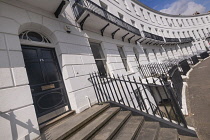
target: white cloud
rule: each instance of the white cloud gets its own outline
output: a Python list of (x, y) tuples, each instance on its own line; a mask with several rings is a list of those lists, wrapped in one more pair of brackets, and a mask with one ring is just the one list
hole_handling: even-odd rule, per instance
[(197, 11), (201, 13), (203, 13), (207, 10), (206, 9), (203, 5), (199, 4), (196, 3), (191, 0), (179, 0), (169, 5), (165, 6), (166, 8), (159, 11), (164, 13), (177, 15), (179, 14), (184, 15), (191, 15)]

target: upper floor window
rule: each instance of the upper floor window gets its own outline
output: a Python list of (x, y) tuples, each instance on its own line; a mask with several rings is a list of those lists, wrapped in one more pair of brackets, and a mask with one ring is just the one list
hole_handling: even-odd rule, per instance
[(147, 18), (143, 11), (144, 10), (140, 8), (140, 10), (145, 20), (147, 20)]
[(189, 38), (191, 36), (189, 31), (187, 31)]
[(124, 21), (124, 16), (120, 13), (118, 11), (119, 18)]
[(128, 9), (129, 10), (128, 4), (127, 4), (126, 0), (122, 0), (127, 10)]
[(108, 7), (104, 2), (100, 1), (100, 4), (103, 9), (107, 11), (108, 11)]
[(136, 14), (137, 15), (139, 15), (138, 11), (136, 9), (135, 4), (131, 3), (132, 7), (133, 7), (134, 11)]
[(99, 43), (91, 42), (90, 41), (90, 46), (95, 60), (96, 64), (97, 67), (100, 75), (102, 76), (106, 76), (108, 71), (108, 69), (106, 63), (106, 59), (101, 46)]
[(187, 18), (186, 20), (188, 24), (188, 26), (190, 26), (189, 21)]
[(203, 18), (201, 18), (202, 21), (205, 25), (205, 22)]
[(182, 32), (184, 37), (186, 38), (185, 32), (184, 31)]
[(141, 26), (142, 30), (144, 30), (144, 25), (142, 23)]
[(161, 22), (164, 24), (163, 19), (164, 18), (160, 17)]
[(193, 24), (194, 26), (195, 24), (193, 20), (192, 18), (191, 20)]
[(135, 27), (136, 27), (136, 24), (134, 20), (131, 20), (132, 25)]
[(209, 17), (206, 17), (207, 21), (209, 21)]
[(148, 16), (152, 22), (154, 22), (152, 18), (150, 13), (148, 12), (147, 11)]
[(171, 19), (172, 24), (175, 26), (176, 26), (174, 23), (173, 19)]
[(198, 29), (197, 32), (200, 38), (201, 38), (201, 35)]
[(124, 52), (123, 47), (118, 46), (118, 50), (121, 58), (126, 71), (130, 71), (127, 61), (127, 58)]
[(198, 19), (197, 17), (196, 19), (197, 23), (200, 24), (199, 20)]
[(158, 22), (157, 17), (158, 16), (154, 15), (156, 21)]

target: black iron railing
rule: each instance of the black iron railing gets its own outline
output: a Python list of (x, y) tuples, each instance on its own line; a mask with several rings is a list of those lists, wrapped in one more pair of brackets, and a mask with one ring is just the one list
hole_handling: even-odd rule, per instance
[(134, 78), (135, 77), (130, 78), (127, 76), (120, 76), (122, 77), (112, 75), (112, 77), (108, 75), (107, 77), (102, 77), (97, 73), (90, 73), (90, 80), (92, 83), (97, 97), (98, 103), (111, 102), (115, 102), (146, 113), (171, 122), (176, 121), (176, 123), (187, 128), (187, 123), (182, 113), (181, 108), (179, 104), (176, 99), (174, 91), (171, 87), (169, 82), (164, 81), (160, 78), (152, 78), (146, 79)]
[(192, 60), (193, 65), (197, 64), (199, 61), (197, 57), (197, 55), (195, 55), (191, 57), (191, 62)]
[(118, 26), (135, 34), (140, 36), (141, 35), (139, 29), (129, 24), (112, 14), (107, 11), (101, 7), (90, 0), (76, 0), (72, 7), (77, 20), (81, 17), (81, 16), (86, 10), (90, 12), (95, 14), (95, 15), (99, 16), (104, 19)]
[(175, 43), (179, 43), (180, 42), (178, 38), (166, 38), (165, 36), (165, 40), (166, 42)]
[(191, 68), (189, 65), (188, 60), (186, 59), (181, 61), (180, 60), (179, 65), (181, 69), (182, 74), (184, 75), (188, 74), (187, 73)]
[(180, 38), (182, 44), (183, 43), (189, 43), (195, 40), (191, 37), (187, 37), (189, 38)]
[(201, 60), (202, 59), (204, 59), (208, 57), (209, 55), (207, 51), (200, 53)]
[(175, 94), (176, 99), (182, 108), (182, 94), (183, 84), (183, 80), (181, 74), (181, 73), (178, 66), (176, 65), (172, 67), (168, 72), (168, 74), (173, 86), (173, 89), (176, 91)]
[(145, 37), (148, 38), (160, 41), (164, 41), (163, 37), (156, 35), (153, 34), (145, 31), (143, 31)]
[(162, 75), (163, 74), (167, 74), (170, 69), (175, 65), (176, 65), (175, 61), (170, 61), (172, 62), (159, 63), (155, 63), (143, 64), (139, 64), (138, 68), (140, 73), (144, 78), (149, 77), (158, 77)]

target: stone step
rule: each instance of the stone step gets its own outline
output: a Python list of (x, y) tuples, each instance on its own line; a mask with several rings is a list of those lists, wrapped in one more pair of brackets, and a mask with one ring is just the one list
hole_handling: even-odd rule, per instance
[(50, 130), (43, 133), (41, 135), (38, 139), (43, 140), (49, 140), (47, 139), (54, 140), (61, 140), (66, 137), (70, 134), (75, 131), (82, 126), (91, 120), (99, 114), (105, 110), (111, 105), (107, 104), (104, 104), (102, 105), (96, 105), (90, 108), (83, 112), (73, 116), (74, 117), (71, 117), (64, 122), (51, 129)]
[(74, 114), (75, 116), (75, 111), (73, 110), (68, 112), (67, 112), (59, 116), (54, 119), (50, 120), (50, 121), (39, 126), (41, 130), (41, 132), (48, 131), (50, 129), (51, 129), (56, 126), (62, 123), (68, 119), (68, 118), (73, 116)]
[(70, 140), (80, 140), (87, 139), (91, 136), (99, 129), (108, 121), (118, 112), (120, 111), (120, 108), (118, 107), (113, 107), (108, 109), (95, 119), (91, 122), (85, 126), (78, 130), (78, 132), (77, 132), (73, 135), (68, 137), (67, 139)]
[(113, 117), (104, 127), (102, 127), (92, 139), (95, 140), (107, 140), (112, 138), (120, 128), (126, 121), (129, 117), (130, 117), (131, 113), (130, 111), (121, 111)]
[(177, 140), (179, 139), (178, 135), (179, 137), (177, 130), (178, 129), (166, 128), (161, 128), (159, 132), (158, 140)]
[(116, 135), (117, 136), (114, 136), (113, 140), (130, 140), (134, 139), (139, 130), (142, 126), (144, 122), (144, 117), (140, 116), (131, 116), (119, 131)]
[(199, 138), (195, 137), (187, 136), (179, 135), (179, 139), (182, 140), (199, 140)]
[(145, 122), (138, 135), (136, 139), (137, 140), (156, 140), (159, 132), (160, 126), (158, 122)]

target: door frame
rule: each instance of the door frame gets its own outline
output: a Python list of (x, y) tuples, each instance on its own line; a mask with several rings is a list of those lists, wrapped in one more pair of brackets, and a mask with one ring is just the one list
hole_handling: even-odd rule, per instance
[[(67, 112), (72, 110), (71, 107), (67, 92), (66, 87), (63, 76), (61, 69), (62, 68), (61, 65), (58, 60), (58, 56), (54, 45), (52, 44), (47, 43), (43, 43), (31, 41), (20, 39), (21, 50), (22, 52), (22, 48), (23, 44), (25, 46), (32, 47), (43, 48), (52, 49), (54, 51), (55, 55), (55, 60), (58, 65), (58, 71), (61, 77), (63, 83), (64, 97), (65, 98), (67, 103), (66, 103), (68, 107), (68, 111), (66, 111), (47, 120), (43, 122), (39, 123), (39, 125), (41, 125), (54, 119), (66, 113)], [(30, 91), (32, 97), (32, 93), (30, 89)], [(44, 115), (46, 115), (50, 113), (49, 111), (47, 114)], [(25, 65), (25, 61), (24, 60), (24, 65)], [(28, 75), (26, 72), (27, 76), (28, 78)], [(28, 84), (29, 86), (31, 85), (29, 84)], [(39, 118), (38, 116), (37, 119)], [(24, 57), (22, 58), (24, 59)], [(59, 109), (58, 107), (57, 109)], [(51, 112), (53, 112), (52, 110)], [(42, 117), (41, 115), (40, 117)]]

